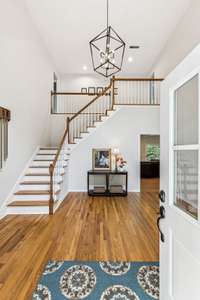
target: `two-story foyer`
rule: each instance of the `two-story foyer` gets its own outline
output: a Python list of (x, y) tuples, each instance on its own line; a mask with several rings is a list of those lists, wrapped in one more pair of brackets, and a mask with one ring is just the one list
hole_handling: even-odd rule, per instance
[(0, 300), (7, 300), (153, 300), (200, 300), (200, 202), (199, 198), (200, 184), (200, 121), (199, 89), (200, 83), (200, 0), (72, 0), (1, 0), (0, 25)]

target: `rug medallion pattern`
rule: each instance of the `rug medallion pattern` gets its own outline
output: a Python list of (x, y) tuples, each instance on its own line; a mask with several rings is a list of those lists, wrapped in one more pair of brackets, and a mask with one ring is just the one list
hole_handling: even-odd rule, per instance
[(83, 299), (90, 300), (146, 300), (159, 299), (159, 264), (156, 262), (103, 262), (53, 261), (49, 261), (45, 268), (32, 296), (32, 300), (79, 300)]

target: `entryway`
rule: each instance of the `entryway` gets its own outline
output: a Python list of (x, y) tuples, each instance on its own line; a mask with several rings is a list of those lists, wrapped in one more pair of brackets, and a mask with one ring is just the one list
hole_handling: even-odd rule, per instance
[(153, 192), (158, 193), (159, 191), (160, 179), (159, 180), (160, 174), (160, 136), (158, 135), (144, 134), (146, 135), (140, 135), (140, 180), (141, 192)]

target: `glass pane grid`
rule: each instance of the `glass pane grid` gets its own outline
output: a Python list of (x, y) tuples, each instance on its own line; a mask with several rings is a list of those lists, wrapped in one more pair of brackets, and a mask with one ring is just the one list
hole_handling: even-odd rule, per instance
[(187, 213), (192, 216), (196, 219), (198, 218), (198, 150), (186, 150), (184, 151), (175, 151), (174, 156), (175, 167), (174, 170), (175, 171), (174, 178), (175, 179), (174, 204)]
[(173, 144), (174, 162), (174, 205), (189, 215), (193, 218), (198, 220), (199, 204), (198, 197), (199, 199), (199, 148), (200, 150), (199, 141), (199, 104), (198, 85), (199, 80), (197, 75), (183, 85), (175, 91), (174, 108), (174, 140)]

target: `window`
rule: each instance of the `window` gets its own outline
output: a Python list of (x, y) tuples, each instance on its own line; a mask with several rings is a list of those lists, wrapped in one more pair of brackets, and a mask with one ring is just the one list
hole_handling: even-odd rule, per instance
[(157, 144), (147, 144), (146, 149), (146, 158), (148, 161), (152, 161), (159, 160), (160, 158), (160, 146)]
[(174, 137), (173, 146), (174, 168), (174, 205), (191, 216), (196, 219), (198, 218), (198, 214), (199, 172), (199, 153), (200, 149), (199, 138), (199, 124), (198, 101), (199, 96), (198, 87), (198, 76), (195, 76), (175, 91), (174, 100)]

